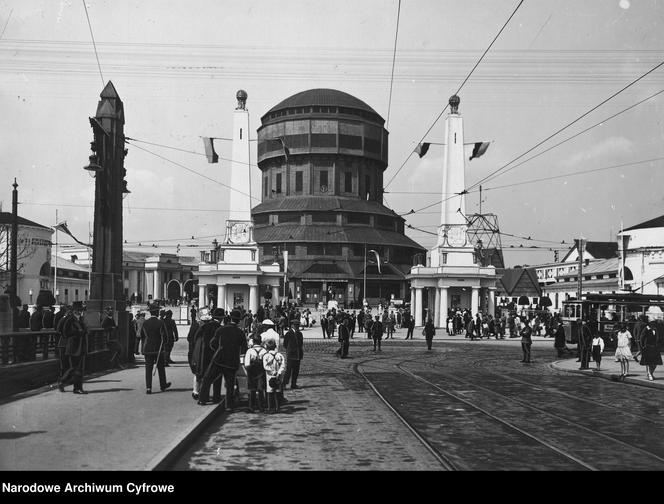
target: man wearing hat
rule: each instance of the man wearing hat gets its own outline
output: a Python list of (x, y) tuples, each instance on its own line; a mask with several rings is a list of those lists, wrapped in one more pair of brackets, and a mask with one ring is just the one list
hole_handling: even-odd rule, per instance
[(234, 404), (234, 393), (236, 385), (236, 377), (240, 364), (240, 358), (247, 350), (247, 342), (244, 332), (238, 325), (242, 317), (241, 311), (236, 308), (231, 311), (230, 318), (230, 323), (218, 328), (210, 345), (215, 351), (204, 377), (199, 402), (204, 402), (207, 398), (204, 394), (209, 392), (209, 384), (213, 381), (219, 379), (219, 374), (223, 375), (226, 392), (225, 401), (226, 411), (232, 411)]
[(73, 386), (73, 392), (76, 394), (86, 394), (82, 387), (85, 361), (85, 357), (87, 354), (87, 329), (81, 316), (83, 311), (83, 307), (81, 302), (74, 302), (72, 310), (63, 320), (62, 327), (62, 334), (65, 340), (64, 347), (64, 354), (68, 362), (69, 366), (66, 372), (62, 376), (58, 386), (61, 392), (65, 392), (65, 387), (71, 379)]
[(300, 388), (297, 384), (297, 379), (299, 375), (300, 367), (300, 362), (303, 357), (303, 335), (299, 329), (300, 321), (297, 316), (290, 321), (290, 327), (284, 336), (284, 347), (286, 351), (286, 368), (283, 382), (281, 388), (281, 393), (290, 380), (290, 389), (296, 389)]
[(266, 342), (271, 339), (275, 341), (275, 347), (278, 348), (279, 346), (279, 335), (274, 329), (274, 324), (272, 320), (267, 318), (263, 319), (261, 327), (263, 329), (260, 333), (263, 345), (266, 345)]
[(190, 368), (194, 374), (194, 385), (192, 395), (193, 398), (198, 400), (198, 404), (204, 405), (209, 399), (209, 389), (211, 383), (213, 388), (213, 402), (220, 402), (221, 398), (221, 378), (213, 382), (206, 382), (206, 389), (203, 389), (204, 376), (210, 364), (214, 352), (210, 346), (216, 332), (221, 327), (221, 323), (225, 316), (225, 312), (222, 308), (217, 308), (212, 311), (211, 318), (207, 320), (207, 315), (202, 313), (201, 316), (201, 324), (195, 334), (194, 339)]
[(145, 339), (143, 350), (143, 354), (145, 358), (145, 362), (146, 394), (152, 394), (152, 375), (153, 369), (156, 363), (161, 392), (170, 387), (171, 383), (166, 381), (165, 365), (165, 355), (166, 333), (164, 321), (158, 317), (159, 313), (158, 306), (149, 307), (150, 317), (144, 323), (142, 329)]

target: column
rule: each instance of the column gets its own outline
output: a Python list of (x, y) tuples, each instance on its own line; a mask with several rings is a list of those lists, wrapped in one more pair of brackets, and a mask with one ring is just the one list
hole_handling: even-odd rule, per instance
[(448, 302), (448, 288), (443, 286), (440, 290), (440, 306), (439, 310), (440, 314), (440, 327), (445, 328), (447, 324)]
[(432, 321), (436, 327), (440, 327), (439, 321), (441, 317), (440, 306), (441, 306), (440, 299), (440, 290), (437, 286), (435, 289), (435, 296), (434, 300), (432, 317)]
[(495, 316), (495, 289), (489, 288), (488, 297), (488, 311), (490, 315)]
[(415, 305), (417, 310), (414, 312), (415, 320), (415, 326), (422, 326), (422, 291), (422, 287), (417, 287), (415, 290), (415, 295), (416, 301)]
[(220, 308), (225, 309), (223, 310), (228, 311), (228, 309), (226, 299), (226, 285), (224, 284), (217, 284), (217, 307)]
[(206, 291), (207, 287), (205, 283), (200, 283), (203, 279), (199, 277), (199, 299), (198, 304), (199, 308), (201, 308), (207, 306), (207, 300)]
[(411, 294), (411, 304), (410, 309), (411, 315), (414, 319), (417, 309), (416, 303), (417, 301), (416, 299), (415, 288), (413, 287), (410, 288)]
[(160, 282), (161, 276), (159, 271), (155, 269), (154, 273), (153, 294), (153, 299), (157, 299), (161, 298), (161, 293)]
[(254, 285), (249, 285), (249, 310), (251, 310), (252, 314), (256, 314), (258, 310), (259, 305), (258, 298), (258, 284)]
[(275, 306), (279, 305), (279, 287), (277, 284), (276, 286), (272, 286), (272, 305)]
[(471, 314), (474, 318), (475, 317), (479, 310), (479, 287), (472, 287), (471, 302)]

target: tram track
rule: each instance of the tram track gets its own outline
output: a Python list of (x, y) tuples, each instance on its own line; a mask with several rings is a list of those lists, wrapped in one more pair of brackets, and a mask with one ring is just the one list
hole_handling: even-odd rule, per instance
[[(489, 375), (499, 377), (502, 379), (525, 385), (537, 387), (543, 391), (565, 397), (573, 400), (606, 408), (648, 423), (664, 428), (664, 421), (659, 421), (653, 418), (638, 414), (613, 404), (593, 399), (572, 394), (544, 384), (535, 385), (531, 382), (525, 381), (506, 374), (493, 371), (477, 364), (489, 361), (493, 359), (478, 359), (472, 364), (481, 369), (485, 373)], [(440, 369), (440, 364), (428, 364), (433, 368)], [(636, 385), (622, 384), (631, 387), (639, 387)]]

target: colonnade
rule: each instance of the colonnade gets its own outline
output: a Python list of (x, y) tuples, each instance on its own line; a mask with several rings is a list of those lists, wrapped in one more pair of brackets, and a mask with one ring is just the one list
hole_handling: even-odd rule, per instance
[[(449, 286), (443, 287), (435, 287), (433, 310), (435, 319), (433, 320), (435, 327), (445, 327), (449, 305)], [(423, 293), (424, 287), (411, 287), (411, 313), (415, 316), (415, 326), (423, 326), (426, 321), (423, 318)], [(471, 312), (473, 315), (479, 312), (480, 308), (480, 298), (479, 300), (480, 287), (473, 286), (471, 293)], [(487, 311), (492, 314), (495, 312), (495, 288), (488, 288)]]

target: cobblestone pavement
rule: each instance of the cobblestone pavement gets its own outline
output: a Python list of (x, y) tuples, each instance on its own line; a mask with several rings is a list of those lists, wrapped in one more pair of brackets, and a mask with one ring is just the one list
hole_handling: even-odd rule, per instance
[[(183, 470), (282, 469), (299, 470), (437, 470), (447, 467), (462, 470), (571, 470), (664, 469), (664, 423), (661, 419), (663, 391), (557, 371), (549, 366), (555, 359), (551, 341), (534, 342), (532, 364), (522, 364), (519, 341), (434, 342), (434, 351), (428, 352), (423, 341), (384, 340), (381, 352), (373, 352), (370, 341), (356, 337), (351, 344), (351, 359), (339, 360), (334, 354), (338, 344), (331, 340), (307, 340), (300, 382), (304, 389), (285, 392), (289, 401), (278, 415), (253, 415), (240, 411), (220, 416), (173, 468)], [(360, 372), (397, 412), (382, 401)]]

